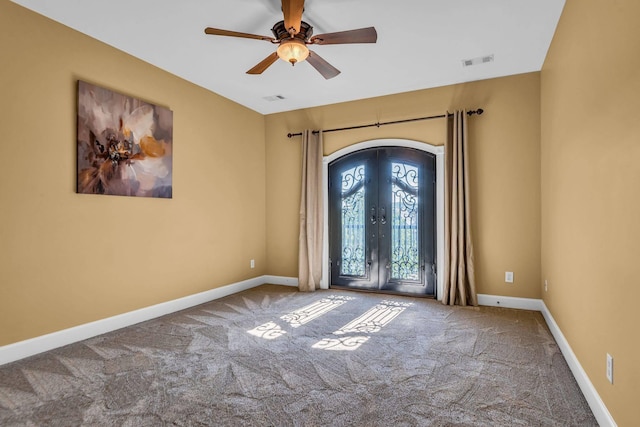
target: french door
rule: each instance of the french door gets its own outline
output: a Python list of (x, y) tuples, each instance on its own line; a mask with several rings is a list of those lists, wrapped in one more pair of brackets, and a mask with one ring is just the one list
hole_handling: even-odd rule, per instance
[(436, 280), (436, 224), (435, 155), (410, 148), (385, 147), (365, 150), (353, 153), (338, 159), (329, 164), (329, 232), (330, 286), (335, 287), (431, 296), (435, 296)]

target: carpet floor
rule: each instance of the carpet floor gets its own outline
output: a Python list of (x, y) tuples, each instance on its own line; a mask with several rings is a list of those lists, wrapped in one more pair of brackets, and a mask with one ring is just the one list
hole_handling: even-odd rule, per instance
[(129, 327), (0, 367), (0, 426), (17, 426), (391, 426), (598, 426), (542, 316), (537, 312), (486, 307), (475, 308), (447, 307), (434, 300), (333, 290), (302, 294), (293, 288), (265, 285), (167, 316)]

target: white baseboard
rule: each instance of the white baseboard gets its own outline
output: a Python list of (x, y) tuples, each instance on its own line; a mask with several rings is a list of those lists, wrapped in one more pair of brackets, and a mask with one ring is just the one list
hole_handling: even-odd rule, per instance
[(572, 372), (596, 419), (601, 427), (616, 427), (617, 425), (586, 373), (582, 367), (575, 354), (543, 301), (541, 301), (541, 312), (567, 363)]
[(278, 284), (286, 284), (275, 276), (260, 276), (254, 278), (220, 287), (207, 291), (151, 306), (63, 330), (26, 340), (0, 347), (0, 366), (18, 360), (109, 332), (201, 304), (267, 283)]
[(298, 287), (298, 278), (294, 277), (276, 276), (267, 275), (263, 276), (263, 280), (264, 278), (263, 284), (269, 284)]
[(543, 303), (541, 299), (539, 299), (501, 296), (482, 294), (478, 294), (478, 304), (484, 306), (503, 307), (508, 308), (538, 311), (542, 310)]

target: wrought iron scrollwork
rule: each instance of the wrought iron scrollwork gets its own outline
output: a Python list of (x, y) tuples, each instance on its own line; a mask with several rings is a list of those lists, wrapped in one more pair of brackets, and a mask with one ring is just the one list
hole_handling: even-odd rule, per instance
[(410, 164), (393, 162), (392, 167), (392, 225), (391, 278), (406, 280), (419, 280), (420, 271), (419, 228), (419, 192), (419, 179), (418, 168)]
[[(365, 176), (365, 165), (359, 165), (345, 171), (341, 175), (342, 223), (342, 261), (340, 265), (340, 275), (359, 276), (365, 276), (365, 194), (364, 190)], [(372, 217), (372, 221), (375, 221), (375, 211)]]

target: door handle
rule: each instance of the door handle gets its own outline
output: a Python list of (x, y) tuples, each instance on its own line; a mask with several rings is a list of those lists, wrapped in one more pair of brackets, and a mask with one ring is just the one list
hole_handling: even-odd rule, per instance
[(376, 208), (374, 205), (371, 209), (371, 219), (370, 217), (371, 224), (376, 224), (377, 221), (376, 216)]
[(386, 224), (386, 211), (384, 207), (381, 207), (380, 210), (380, 221), (382, 225)]

